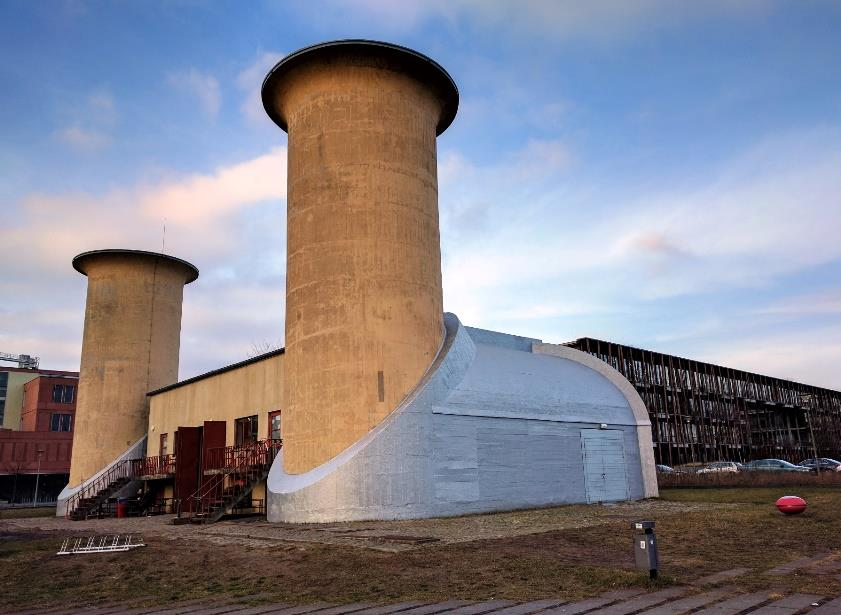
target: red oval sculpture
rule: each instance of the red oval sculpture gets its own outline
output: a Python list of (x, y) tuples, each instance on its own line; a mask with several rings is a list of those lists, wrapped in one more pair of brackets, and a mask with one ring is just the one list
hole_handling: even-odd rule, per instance
[(797, 496), (782, 496), (776, 502), (776, 506), (778, 510), (784, 514), (789, 515), (800, 514), (807, 508), (807, 504), (805, 500)]

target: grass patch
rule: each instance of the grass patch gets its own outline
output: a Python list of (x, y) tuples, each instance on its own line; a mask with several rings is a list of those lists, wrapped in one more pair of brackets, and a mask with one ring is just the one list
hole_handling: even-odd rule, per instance
[(202, 599), (231, 599), (259, 594), (259, 601), (294, 603), (331, 602), (379, 602), (507, 599), (524, 601), (550, 597), (579, 599), (622, 588), (654, 589), (674, 584), (690, 584), (703, 575), (738, 567), (752, 568), (752, 573), (728, 582), (739, 589), (841, 595), (841, 582), (832, 575), (799, 574), (773, 578), (762, 573), (782, 563), (831, 550), (841, 532), (841, 492), (817, 487), (796, 491), (810, 503), (806, 513), (790, 518), (777, 513), (772, 503), (790, 489), (663, 489), (663, 500), (721, 505), (712, 511), (698, 507), (690, 512), (658, 512), (653, 515), (660, 546), (661, 577), (656, 583), (634, 568), (631, 525), (626, 513), (614, 517), (609, 514), (597, 525), (525, 535), (514, 534), (515, 527), (535, 512), (509, 513), (510, 536), (449, 544), (432, 544), (399, 553), (344, 546), (276, 541), (263, 548), (201, 540), (182, 541), (176, 528), (171, 536), (145, 535), (148, 547), (120, 554), (55, 557), (63, 531), (50, 535), (26, 533), (14, 524), (0, 525), (0, 553), (4, 574), (0, 576), (0, 610), (55, 606), (72, 607), (110, 603), (130, 605)]
[(738, 487), (710, 489), (690, 489), (680, 488), (660, 490), (660, 499), (668, 501), (683, 502), (728, 503), (737, 503), (763, 505), (773, 508), (776, 500), (785, 495), (797, 495), (805, 499), (809, 503), (813, 500), (821, 504), (831, 501), (840, 502), (838, 488), (809, 486), (807, 487), (773, 487), (751, 488)]
[(26, 518), (49, 517), (55, 516), (56, 511), (55, 507), (25, 507), (21, 508), (4, 508), (0, 509), (0, 519), (19, 519)]

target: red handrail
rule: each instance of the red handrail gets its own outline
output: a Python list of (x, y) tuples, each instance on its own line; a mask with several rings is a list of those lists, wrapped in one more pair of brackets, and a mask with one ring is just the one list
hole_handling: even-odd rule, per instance
[(79, 490), (70, 497), (67, 502), (66, 516), (68, 519), (78, 507), (82, 500), (97, 495), (115, 482), (123, 478), (133, 478), (136, 460), (125, 459), (118, 462), (109, 467), (105, 472), (87, 482), (83, 482)]
[(151, 476), (173, 474), (175, 470), (176, 459), (174, 454), (163, 455), (146, 457), (135, 462), (135, 475), (140, 477), (145, 476)]
[(193, 502), (193, 514), (200, 513), (209, 513), (217, 498), (211, 497), (224, 489), (226, 476), (236, 476), (245, 483), (249, 482), (256, 477), (259, 472), (272, 463), (277, 453), (282, 448), (282, 440), (265, 440), (239, 445), (213, 448), (208, 450), (202, 465), (204, 470), (221, 470), (202, 485), (187, 499)]
[(203, 470), (220, 470), (233, 469), (241, 465), (241, 461), (246, 460), (252, 465), (264, 465), (272, 461), (282, 446), (282, 439), (268, 439), (239, 445), (209, 448), (202, 463)]

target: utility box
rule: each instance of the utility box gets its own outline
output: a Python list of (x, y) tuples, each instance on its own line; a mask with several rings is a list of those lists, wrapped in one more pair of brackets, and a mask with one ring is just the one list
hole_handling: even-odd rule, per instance
[(656, 579), (658, 570), (658, 557), (656, 537), (654, 533), (655, 522), (651, 521), (640, 521), (634, 523), (634, 528), (636, 532), (634, 536), (634, 550), (636, 567), (644, 570), (648, 570), (652, 579)]

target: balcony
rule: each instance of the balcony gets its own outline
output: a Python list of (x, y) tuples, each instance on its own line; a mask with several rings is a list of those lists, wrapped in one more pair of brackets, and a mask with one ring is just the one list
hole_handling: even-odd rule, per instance
[(282, 444), (281, 440), (273, 440), (269, 439), (255, 442), (231, 446), (212, 448), (208, 449), (203, 464), (203, 475), (228, 474), (242, 471), (246, 468), (262, 468), (270, 466)]
[(159, 480), (172, 477), (175, 474), (176, 460), (174, 453), (168, 455), (164, 455), (148, 457), (134, 461), (133, 476), (142, 480)]

